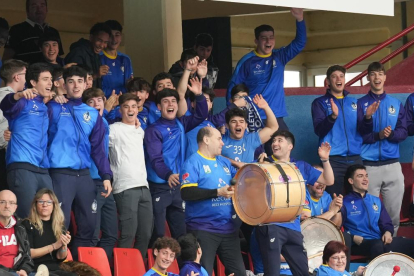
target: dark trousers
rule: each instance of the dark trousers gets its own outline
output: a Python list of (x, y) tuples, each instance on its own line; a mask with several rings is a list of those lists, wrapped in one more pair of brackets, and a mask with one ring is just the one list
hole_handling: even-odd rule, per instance
[[(279, 125), (278, 131), (279, 130), (285, 130), (289, 131), (289, 129), (283, 118), (284, 117), (280, 117), (276, 118)], [(272, 148), (271, 146), (273, 141), (270, 139), (269, 141), (264, 144), (265, 151), (268, 156), (270, 157), (273, 153)]]
[(335, 179), (334, 181), (334, 185), (326, 187), (326, 190), (332, 197), (334, 193), (337, 195), (341, 194), (344, 195), (346, 194), (344, 190), (344, 177), (347, 169), (350, 165), (359, 164), (363, 164), (361, 159), (360, 156), (330, 156), (329, 158), (334, 174)]
[(380, 255), (391, 251), (405, 254), (414, 259), (414, 240), (412, 239), (401, 237), (394, 237), (391, 244), (384, 245), (383, 241), (381, 239), (369, 240), (364, 239), (363, 242), (359, 245), (354, 244), (351, 249), (353, 255), (363, 255), (368, 256), (372, 259)]
[(348, 271), (349, 271), (351, 257), (351, 253), (352, 239), (349, 233), (345, 232), (342, 233), (344, 237), (345, 244), (348, 248), (349, 249), (347, 255), (347, 260), (345, 270)]
[(87, 247), (91, 246), (93, 239), (95, 230), (97, 215), (96, 187), (89, 173), (88, 169), (78, 171), (67, 169), (50, 169), (50, 175), (52, 179), (55, 193), (61, 205), (61, 207), (65, 217), (65, 228), (69, 227), (71, 211), (73, 209), (74, 214), (77, 227), (77, 232), (72, 242), (71, 252), (75, 261), (78, 259), (77, 247)]
[(0, 191), (7, 189), (10, 189), (8, 188), (7, 179), (6, 160), (6, 149), (4, 148), (2, 149), (0, 149)]
[(198, 230), (196, 231), (193, 230), (188, 232), (190, 232), (194, 234), (199, 242), (202, 249), (201, 263), (208, 273), (210, 275), (212, 275), (214, 266), (214, 261), (217, 254), (227, 271), (234, 273), (235, 276), (245, 276), (246, 272), (241, 254), (240, 244), (240, 240), (237, 232), (229, 234), (221, 234)]
[(262, 257), (264, 268), (264, 274), (267, 276), (280, 276), (280, 254), (283, 255), (287, 262), (293, 275), (298, 276), (309, 276), (307, 253), (303, 246), (303, 235), (299, 232), (287, 228), (274, 225), (265, 225), (256, 227), (256, 237)]
[(8, 183), (10, 190), (15, 194), (18, 201), (18, 207), (16, 213), (20, 218), (24, 218), (28, 217), (30, 210), (32, 201), (37, 191), (43, 188), (47, 188), (53, 190), (52, 182), (51, 178), (48, 173), (41, 173), (35, 172), (25, 169), (13, 169), (8, 171), (7, 175)]
[[(97, 214), (96, 225), (93, 240), (91, 246), (96, 246), (100, 247), (104, 249), (107, 255), (110, 264), (112, 264), (113, 250), (117, 241), (118, 232), (117, 215), (117, 210), (115, 201), (112, 193), (106, 198), (100, 194), (108, 192), (105, 191), (102, 180), (93, 180), (96, 186), (97, 190), (96, 201), (97, 199)], [(101, 230), (102, 234), (100, 238), (99, 237)]]
[(165, 234), (165, 222), (167, 219), (171, 233), (172, 237), (177, 238), (182, 235), (186, 233), (185, 224), (184, 202), (181, 197), (179, 185), (172, 189), (166, 184), (157, 184), (151, 183), (149, 184), (152, 200), (154, 220), (154, 225), (153, 238), (154, 240), (159, 237), (163, 237)]
[(123, 248), (129, 248), (133, 247), (140, 250), (142, 256), (145, 258), (148, 246), (150, 241), (153, 228), (153, 212), (151, 195), (147, 187), (135, 187), (116, 194), (114, 196), (119, 214), (120, 228), (121, 232), (118, 247)]

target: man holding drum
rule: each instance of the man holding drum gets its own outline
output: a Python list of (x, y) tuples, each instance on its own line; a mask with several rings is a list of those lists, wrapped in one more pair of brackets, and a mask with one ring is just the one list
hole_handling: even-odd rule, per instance
[(246, 274), (241, 254), (240, 241), (237, 230), (233, 222), (232, 215), (233, 210), (231, 196), (234, 194), (233, 187), (229, 185), (236, 171), (231, 165), (229, 160), (224, 157), (220, 156), (223, 145), (221, 134), (217, 129), (210, 127), (204, 127), (197, 133), (197, 141), (199, 150), (186, 160), (181, 171), (181, 198), (186, 201), (185, 216), (185, 220), (187, 231), (195, 235), (199, 242), (203, 252), (201, 262), (210, 276), (213, 272), (214, 261), (216, 253), (227, 269), (236, 276), (245, 276)]
[[(300, 217), (298, 216), (293, 222), (279, 223), (273, 223), (266, 225), (256, 227), (256, 235), (263, 260), (264, 268), (264, 272), (266, 276), (280, 276), (280, 254), (283, 255), (288, 263), (293, 275), (308, 276), (308, 261), (306, 252), (303, 246), (303, 238), (300, 227)], [(297, 161), (290, 157), (290, 153), (294, 147), (295, 141), (293, 134), (288, 131), (282, 130), (278, 130), (271, 137), (273, 154), (270, 159), (273, 161), (294, 162), (306, 181), (312, 185), (316, 182), (328, 185), (333, 185), (334, 181), (334, 175), (329, 160), (330, 147), (329, 143), (322, 143), (318, 150), (318, 153), (323, 165), (323, 172), (319, 171), (304, 161)]]

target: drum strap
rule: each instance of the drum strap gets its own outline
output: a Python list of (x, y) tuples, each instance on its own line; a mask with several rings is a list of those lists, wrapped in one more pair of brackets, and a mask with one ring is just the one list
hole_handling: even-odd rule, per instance
[(287, 198), (286, 202), (288, 205), (289, 207), (289, 201), (290, 203), (289, 196), (289, 180), (285, 172), (281, 166), (279, 165), (281, 164), (274, 163), (274, 164), (280, 173), (283, 179), (286, 184)]

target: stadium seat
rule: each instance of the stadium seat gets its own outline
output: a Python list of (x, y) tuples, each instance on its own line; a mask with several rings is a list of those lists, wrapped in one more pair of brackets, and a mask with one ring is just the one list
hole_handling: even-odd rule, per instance
[(114, 248), (114, 276), (129, 275), (144, 275), (146, 272), (146, 270), (142, 256), (138, 249), (122, 248)]
[(217, 276), (226, 276), (225, 272), (225, 268), (221, 261), (220, 260), (218, 256), (219, 255), (216, 255), (216, 259), (217, 271)]
[(67, 256), (65, 262), (69, 261), (73, 261), (73, 258), (71, 253), (68, 247), (67, 250)]
[[(147, 253), (148, 261), (148, 269), (152, 268), (154, 264), (154, 256), (152, 250), (153, 249), (148, 249)], [(167, 271), (172, 273), (179, 274), (179, 267), (177, 261), (178, 260), (174, 260), (174, 261), (167, 270)]]
[(170, 229), (167, 221), (165, 221), (165, 236), (168, 237), (172, 237)]
[(107, 256), (105, 252), (102, 248), (92, 247), (79, 247), (78, 250), (78, 257), (80, 262), (83, 262), (89, 265), (94, 268), (100, 272), (102, 276), (112, 276)]

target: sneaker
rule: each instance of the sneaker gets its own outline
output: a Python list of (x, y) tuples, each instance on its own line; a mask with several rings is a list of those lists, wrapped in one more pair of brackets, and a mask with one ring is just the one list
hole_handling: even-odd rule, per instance
[(35, 275), (36, 276), (49, 276), (49, 271), (47, 267), (48, 266), (43, 265), (42, 263), (41, 266), (40, 264)]

